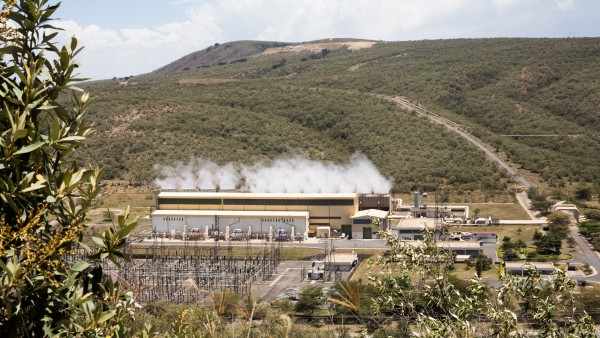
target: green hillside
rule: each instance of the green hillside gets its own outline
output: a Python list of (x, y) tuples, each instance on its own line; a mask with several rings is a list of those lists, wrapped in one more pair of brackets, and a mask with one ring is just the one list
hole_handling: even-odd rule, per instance
[[(127, 86), (111, 80), (83, 84), (97, 98), (89, 118), (96, 123), (98, 132), (81, 157), (107, 168), (106, 178), (121, 178), (147, 184), (157, 175), (153, 165), (188, 161), (193, 157), (205, 157), (222, 164), (231, 161), (249, 164), (287, 154), (303, 154), (315, 159), (346, 163), (354, 152), (361, 151), (375, 163), (385, 176), (394, 177), (396, 190), (433, 189), (441, 185), (473, 189), (498, 190), (508, 186), (505, 176), (473, 146), (454, 134), (418, 115), (403, 110), (371, 94), (403, 96), (470, 129), (472, 133), (497, 149), (512, 162), (554, 186), (578, 182), (599, 182), (600, 164), (596, 157), (600, 148), (600, 94), (598, 80), (600, 73), (600, 39), (482, 39), (376, 43), (373, 47), (356, 50), (334, 47), (295, 53), (283, 53), (245, 57), (243, 62), (234, 57), (210, 66), (187, 67), (188, 71), (173, 71), (182, 65), (130, 79)], [(264, 45), (249, 47), (250, 42), (229, 43), (228, 51), (243, 43), (245, 50), (264, 50)]]

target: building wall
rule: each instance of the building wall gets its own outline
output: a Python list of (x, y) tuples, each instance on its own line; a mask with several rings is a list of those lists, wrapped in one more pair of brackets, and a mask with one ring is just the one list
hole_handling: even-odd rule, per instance
[(217, 229), (221, 232), (226, 233), (228, 225), (230, 231), (236, 229), (240, 229), (246, 234), (250, 228), (252, 234), (268, 234), (270, 230), (275, 231), (279, 229), (285, 230), (291, 235), (292, 226), (294, 226), (294, 232), (304, 234), (307, 230), (307, 224), (306, 217), (269, 217), (249, 216), (243, 217), (221, 216), (198, 216), (180, 217), (175, 216), (171, 217), (152, 217), (153, 232), (164, 233), (174, 231), (184, 232), (184, 229), (190, 230), (197, 227), (200, 231), (204, 232), (207, 226), (209, 230)]
[(410, 240), (408, 241), (422, 240), (424, 239), (423, 230), (422, 228), (405, 228), (401, 229), (398, 229), (398, 238), (401, 240)]
[(472, 238), (480, 241), (484, 243), (498, 243), (498, 235), (494, 233), (472, 233)]
[(352, 224), (351, 216), (358, 210), (358, 197), (357, 193), (353, 198), (345, 197), (318, 198), (312, 197), (303, 198), (297, 195), (290, 197), (275, 194), (271, 197), (248, 194), (235, 194), (230, 197), (218, 193), (213, 196), (189, 197), (157, 197), (157, 210), (211, 210), (234, 211), (308, 211), (310, 215), (308, 230), (314, 234), (318, 226), (330, 226), (332, 230), (337, 230), (339, 234), (343, 225)]
[[(352, 228), (351, 226), (352, 234), (352, 239), (365, 239), (365, 229), (371, 229), (366, 231), (370, 232), (371, 239), (375, 239), (379, 238), (376, 233), (381, 229), (377, 225), (373, 224), (371, 218), (356, 218), (352, 220)], [(383, 229), (386, 225), (382, 225)]]
[(379, 238), (376, 233), (379, 230), (377, 226), (372, 224), (353, 224), (352, 227), (352, 238), (355, 239), (361, 239), (365, 238), (364, 235), (364, 229), (366, 228), (370, 228), (371, 234), (371, 239), (375, 239)]

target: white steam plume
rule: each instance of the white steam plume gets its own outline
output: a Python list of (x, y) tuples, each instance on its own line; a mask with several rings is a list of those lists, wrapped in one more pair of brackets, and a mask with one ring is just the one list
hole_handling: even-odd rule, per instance
[(229, 164), (220, 166), (209, 160), (193, 160), (188, 164), (178, 164), (173, 167), (156, 165), (155, 169), (160, 172), (161, 177), (155, 180), (155, 184), (163, 189), (214, 189), (218, 186), (222, 190), (233, 189), (240, 186), (242, 190), (246, 190), (257, 193), (261, 192), (274, 193), (388, 193), (392, 185), (392, 180), (382, 176), (372, 162), (364, 155), (360, 153), (355, 153), (348, 164), (325, 163), (311, 160), (303, 156), (295, 156), (276, 159), (269, 164), (259, 163), (250, 166)]
[(240, 180), (239, 174), (239, 170), (235, 168), (233, 164), (229, 164), (222, 166), (208, 160), (196, 159), (187, 164), (179, 163), (174, 166), (155, 165), (154, 169), (160, 172), (160, 177), (156, 179), (154, 183), (162, 189), (214, 189), (218, 186), (221, 190), (230, 189), (235, 189)]

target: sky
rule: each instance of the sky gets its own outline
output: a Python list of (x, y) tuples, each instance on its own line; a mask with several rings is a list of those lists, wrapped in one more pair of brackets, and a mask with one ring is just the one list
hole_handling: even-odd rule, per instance
[(65, 30), (61, 37), (65, 41), (74, 34), (85, 48), (78, 58), (80, 65), (80, 75), (97, 80), (148, 73), (188, 54), (218, 43), (240, 40), (258, 40), (298, 42), (329, 38), (358, 38), (389, 41), (402, 41), (432, 39), (506, 37), (600, 37), (600, 26), (597, 22), (600, 15), (600, 0), (338, 0), (74, 0), (63, 0), (60, 8), (55, 14), (56, 24)]

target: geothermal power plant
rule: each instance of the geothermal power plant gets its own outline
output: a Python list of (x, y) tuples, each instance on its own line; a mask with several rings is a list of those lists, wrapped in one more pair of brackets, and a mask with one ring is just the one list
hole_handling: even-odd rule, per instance
[[(225, 240), (248, 239), (305, 240), (310, 237), (328, 238), (333, 237), (343, 237), (361, 239), (369, 239), (376, 238), (376, 233), (380, 230), (385, 230), (387, 214), (391, 209), (391, 198), (389, 194), (327, 193), (271, 193), (162, 191), (157, 198), (156, 209), (151, 216), (154, 235), (181, 238), (197, 234), (203, 237), (216, 237), (222, 234)], [(373, 224), (372, 218), (380, 219), (379, 224)]]
[[(312, 255), (307, 267), (303, 261), (297, 261), (285, 269), (284, 273), (294, 270), (293, 284), (321, 281), (333, 281), (350, 277), (358, 264), (359, 256), (354, 250), (339, 251), (336, 247), (345, 243), (353, 248), (361, 242), (340, 242), (333, 240), (348, 239), (366, 240), (378, 238), (379, 231), (396, 232), (402, 240), (419, 240), (427, 219), (435, 219), (435, 228), (440, 218), (457, 217), (462, 223), (468, 215), (468, 207), (428, 205), (424, 195), (415, 192), (413, 205), (402, 205), (402, 201), (390, 196), (391, 181), (381, 176), (371, 162), (360, 154), (352, 157), (350, 163), (345, 165), (324, 164), (299, 157), (276, 160), (269, 166), (260, 164), (249, 167), (221, 166), (206, 161), (160, 169), (164, 177), (156, 181), (161, 190), (156, 199), (155, 209), (150, 215), (152, 224), (151, 231), (127, 246), (136, 264), (107, 265), (102, 268), (115, 278), (124, 279), (139, 291), (138, 298), (143, 302), (166, 301), (178, 303), (192, 303), (209, 300), (212, 292), (232, 292), (243, 296), (250, 292), (267, 298), (276, 296), (290, 287), (289, 281), (280, 283), (282, 243), (299, 242), (285, 249), (310, 248), (320, 253)], [(480, 248), (461, 248), (465, 254)]]

